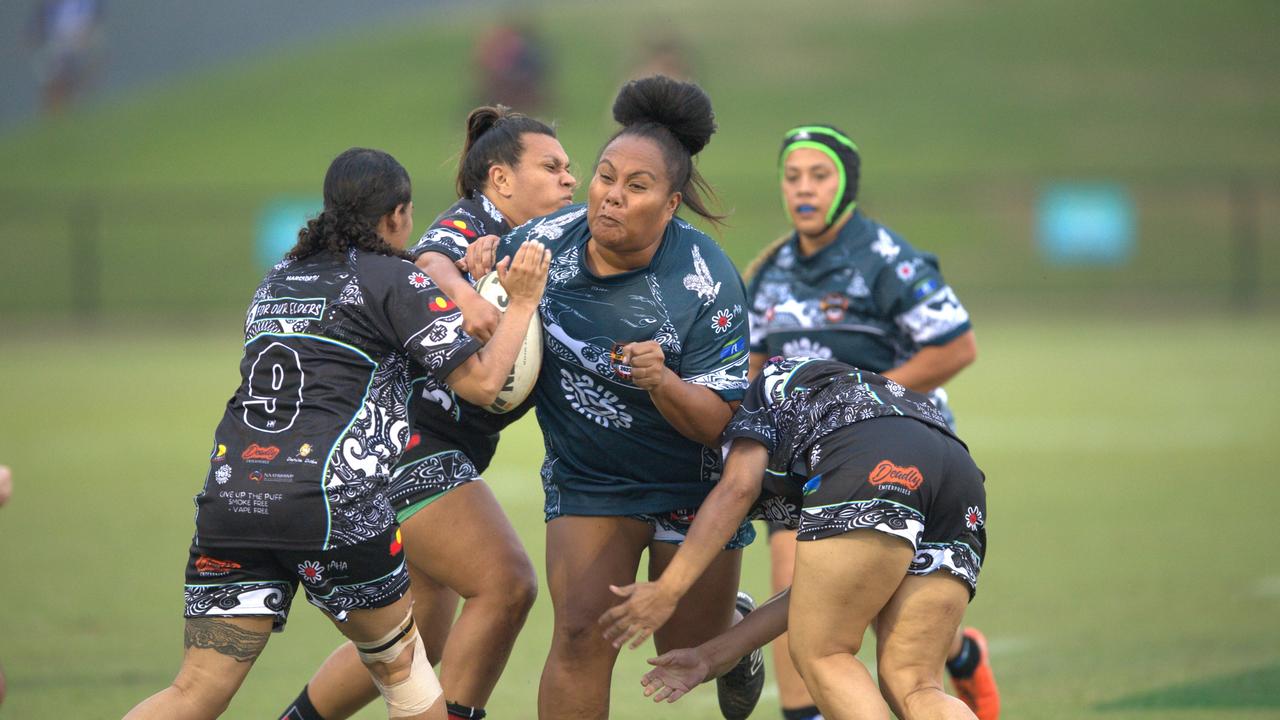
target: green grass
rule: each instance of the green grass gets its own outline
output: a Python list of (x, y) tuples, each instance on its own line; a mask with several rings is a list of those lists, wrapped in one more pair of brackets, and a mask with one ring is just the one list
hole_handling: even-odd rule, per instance
[[(988, 632), (1008, 718), (1137, 720), (1174, 715), (1181, 720), (1278, 717), (1280, 708), (1276, 669), (1280, 662), (1280, 569), (1267, 558), (1280, 491), (1270, 464), (1280, 427), (1275, 378), (1280, 371), (1280, 326), (1273, 318), (1227, 321), (1216, 315), (1025, 319), (1015, 313), (982, 312), (980, 361), (950, 387), (964, 436), (988, 476), (991, 546), (980, 589), (967, 620)], [(0, 362), (5, 411), (0, 416), (0, 460), (16, 469), (16, 493), (0, 514), (0, 656), (9, 678), (9, 694), (0, 717), (114, 717), (170, 680), (181, 656), (182, 566), (212, 429), (236, 377), (239, 319), (229, 315), (212, 323), (155, 329), (120, 324), (93, 330), (16, 328), (7, 334)], [(315, 609), (298, 602), (288, 632), (272, 640), (227, 717), (267, 717), (290, 699), (338, 637)], [(536, 424), (529, 419), (508, 432), (489, 478), (539, 568), (543, 547)], [(529, 718), (549, 637), (550, 603), (544, 588), (490, 707), (493, 717)], [(651, 709), (636, 684), (648, 651), (625, 653), (615, 675), (615, 719), (714, 717), (714, 693), (704, 688), (671, 708)], [(747, 552), (744, 587), (767, 593), (767, 554), (758, 545)], [(776, 717), (772, 694), (757, 716)], [(377, 707), (359, 717), (381, 717)]]
[[(995, 0), (987, 3), (818, 0), (803, 12), (766, 0), (643, 3), (632, 6), (559, 0), (528, 12), (552, 49), (557, 104), (549, 111), (582, 178), (612, 126), (606, 111), (644, 36), (672, 27), (689, 44), (698, 76), (713, 98), (721, 128), (699, 163), (733, 217), (719, 239), (740, 262), (786, 227), (778, 199), (775, 159), (781, 131), (800, 122), (833, 121), (855, 136), (864, 153), (863, 205), (921, 246), (940, 254), (963, 296), (1017, 297), (1049, 290), (1060, 293), (1161, 294), (1220, 304), (1231, 290), (1233, 228), (1227, 182), (1242, 175), (1258, 182), (1262, 294), (1280, 298), (1280, 134), (1280, 98), (1273, 84), (1280, 48), (1273, 38), (1280, 5), (1246, 0), (1219, 2)], [(216, 69), (0, 137), (0, 310), (25, 314), (65, 312), (91, 264), (100, 266), (106, 312), (238, 307), (260, 275), (250, 259), (256, 213), (268, 199), (282, 193), (317, 193), (329, 159), (352, 144), (385, 148), (411, 170), (422, 221), (447, 205), (463, 116), (472, 103), (470, 46), (488, 13), (454, 8)], [(1140, 249), (1130, 268), (1119, 271), (1072, 271), (1042, 266), (1032, 238), (1036, 194), (1045, 181), (1112, 177), (1130, 186), (1139, 214)], [(86, 201), (97, 209), (98, 225), (78, 224), (74, 210)], [(101, 243), (97, 262), (72, 245), (91, 236)]]

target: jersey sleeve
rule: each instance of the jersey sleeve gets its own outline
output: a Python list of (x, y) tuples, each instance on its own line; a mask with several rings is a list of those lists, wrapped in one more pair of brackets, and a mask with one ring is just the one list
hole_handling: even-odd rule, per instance
[[(777, 436), (775, 420), (766, 386), (767, 377), (773, 376), (762, 371), (746, 390), (741, 404), (722, 433), (722, 452), (726, 458), (734, 439), (743, 438), (758, 442), (765, 446), (771, 456), (776, 450)], [(771, 368), (772, 364), (765, 367)]]
[(704, 262), (700, 262), (702, 253), (695, 253), (693, 272), (684, 278), (685, 288), (700, 292), (693, 301), (702, 301), (684, 341), (679, 371), (682, 380), (710, 388), (728, 402), (742, 399), (747, 385), (748, 353), (748, 319), (745, 293), (740, 276), (726, 256), (712, 245)]
[(469, 244), (481, 235), (471, 219), (458, 215), (447, 215), (436, 220), (410, 251), (415, 258), (427, 252), (435, 252), (445, 255), (455, 262), (461, 261), (465, 256)]
[(480, 349), (481, 343), (462, 330), (462, 313), (451, 300), (432, 283), (426, 274), (407, 261), (399, 261), (376, 279), (383, 286), (375, 289), (374, 296), (382, 299), (381, 310), (387, 322), (390, 340), (442, 384), (449, 374)]
[(921, 346), (944, 344), (968, 331), (971, 326), (968, 313), (942, 276), (936, 256), (916, 251), (904, 243), (897, 257), (887, 262), (878, 274), (875, 287), (876, 301), (887, 317), (891, 317), (904, 333)]

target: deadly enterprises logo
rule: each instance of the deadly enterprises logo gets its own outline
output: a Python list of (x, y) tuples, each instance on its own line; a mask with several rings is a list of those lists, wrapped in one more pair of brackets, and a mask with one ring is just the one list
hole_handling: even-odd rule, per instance
[(279, 455), (280, 451), (279, 447), (273, 445), (269, 446), (261, 446), (256, 443), (252, 443), (241, 455), (242, 460), (249, 462), (271, 462)]
[(879, 462), (869, 475), (868, 480), (871, 484), (878, 486), (888, 484), (903, 486), (909, 491), (917, 490), (924, 481), (923, 475), (916, 466), (899, 466), (887, 459)]

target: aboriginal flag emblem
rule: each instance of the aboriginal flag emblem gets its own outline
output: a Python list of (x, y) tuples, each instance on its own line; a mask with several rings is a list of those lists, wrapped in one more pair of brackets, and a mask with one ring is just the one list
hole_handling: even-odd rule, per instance
[(457, 219), (448, 219), (440, 222), (439, 226), (459, 232), (469, 239), (476, 238), (478, 233), (468, 225), (465, 221)]

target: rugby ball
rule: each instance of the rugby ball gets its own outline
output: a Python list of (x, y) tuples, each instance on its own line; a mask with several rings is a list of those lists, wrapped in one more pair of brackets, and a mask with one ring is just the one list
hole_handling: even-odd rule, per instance
[[(495, 401), (483, 409), (493, 413), (506, 413), (516, 408), (527, 398), (534, 388), (540, 368), (542, 353), (542, 325), (536, 311), (530, 321), (526, 335), (513, 367)], [(475, 285), (477, 293), (505, 313), (509, 302), (508, 295), (498, 279), (497, 271), (493, 271), (479, 279)]]

